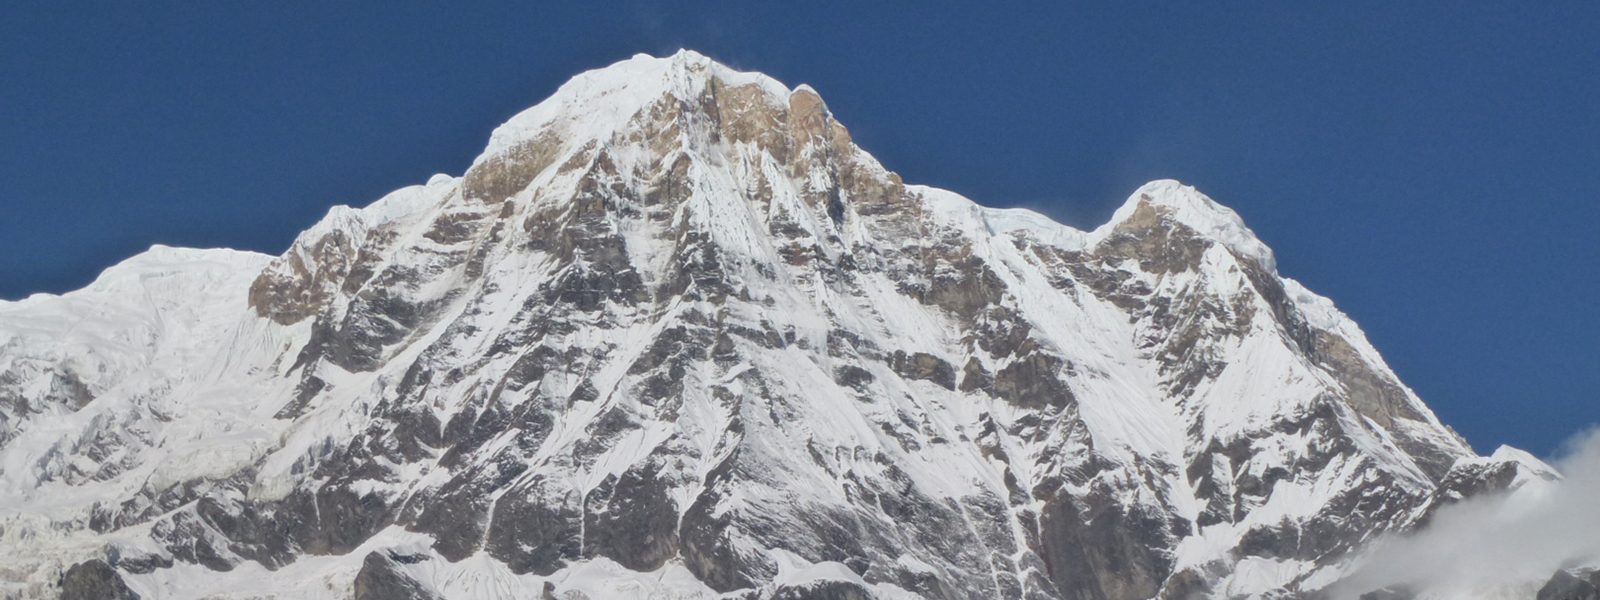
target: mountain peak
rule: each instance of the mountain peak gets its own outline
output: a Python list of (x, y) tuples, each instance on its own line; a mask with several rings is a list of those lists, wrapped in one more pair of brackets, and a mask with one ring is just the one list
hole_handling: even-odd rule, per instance
[[(640, 55), (578, 76), (498, 129), (486, 152), (462, 177), (438, 176), (359, 209), (335, 208), (279, 258), (156, 251), (137, 269), (109, 271), (107, 287), (0, 308), (0, 511), (0, 561), (33, 588), (0, 586), (0, 596), (44, 597), (94, 564), (133, 589), (179, 599), (242, 594), (334, 599), (353, 587), (368, 597), (500, 598), (522, 589), (563, 597), (940, 598), (947, 600), (1263, 596), (1336, 571), (1359, 542), (1414, 522), (1467, 449), (1387, 368), (1356, 327), (1326, 301), (1272, 272), (1271, 254), (1232, 211), (1174, 180), (1141, 186), (1108, 224), (1086, 234), (1025, 210), (985, 209), (954, 193), (905, 183), (856, 146), (813, 89), (735, 70), (688, 50), (663, 58)], [(1467, 491), (1498, 470), (1461, 468), (1455, 477)]]
[(667, 57), (656, 57), (640, 53), (626, 60), (579, 74), (564, 84), (549, 98), (515, 115), (492, 133), (489, 145), (473, 164), (480, 164), (548, 131), (569, 138), (593, 139), (604, 136), (645, 108), (669, 95), (682, 100), (696, 97), (704, 91), (714, 79), (729, 87), (756, 86), (771, 103), (786, 103), (792, 91), (775, 79), (759, 73), (738, 71), (692, 50), (683, 49)]
[(1116, 233), (1150, 226), (1162, 222), (1182, 225), (1198, 234), (1222, 243), (1238, 257), (1251, 260), (1270, 271), (1275, 271), (1275, 259), (1272, 252), (1246, 225), (1241, 217), (1233, 210), (1216, 202), (1193, 187), (1171, 179), (1162, 179), (1146, 183), (1136, 190), (1115, 212), (1108, 222), (1095, 230), (1094, 237), (1103, 239)]

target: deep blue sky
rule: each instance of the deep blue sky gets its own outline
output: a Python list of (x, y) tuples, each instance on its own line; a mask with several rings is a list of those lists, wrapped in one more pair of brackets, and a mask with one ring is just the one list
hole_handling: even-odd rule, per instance
[(688, 46), (734, 66), (817, 87), (860, 144), (909, 181), (953, 189), (988, 205), (1026, 205), (1085, 229), (1099, 224), (1139, 183), (1156, 178), (1180, 178), (1235, 209), (1278, 254), (1281, 272), (1332, 298), (1362, 326), (1406, 382), (1483, 452), (1505, 442), (1547, 455), (1566, 437), (1600, 420), (1600, 65), (1600, 2), (1127, 2), (1007, 4), (681, 3), (674, 9), (642, 3), (387, 3), (23, 2), (0, 13), (0, 298), (80, 288), (105, 267), (154, 243), (245, 248), (277, 254), (333, 204), (362, 205), (397, 187), (464, 170), (498, 122), (544, 98), (569, 76), (643, 52), (663, 54)]

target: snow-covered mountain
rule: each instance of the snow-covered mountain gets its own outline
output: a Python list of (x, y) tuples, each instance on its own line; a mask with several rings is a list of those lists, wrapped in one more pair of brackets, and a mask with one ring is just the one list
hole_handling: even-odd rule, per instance
[(1540, 461), (1511, 450), (1480, 458), (1394, 375), (1350, 318), (1276, 269), (1272, 254), (1232, 211), (1176, 181), (1147, 183), (1101, 228), (1080, 232), (1025, 210), (987, 208), (947, 191), (906, 184), (857, 147), (814, 90), (739, 72), (687, 50), (668, 58), (639, 57), (575, 77), (552, 97), (503, 124), (467, 173), (400, 190), (362, 209), (337, 207), (281, 256), (158, 247), (112, 268), (84, 290), (0, 305), (0, 594), (23, 598), (593, 598), (1079, 599), (1312, 597), (1345, 575), (1366, 541), (1417, 525), (1443, 504), (1552, 475)]

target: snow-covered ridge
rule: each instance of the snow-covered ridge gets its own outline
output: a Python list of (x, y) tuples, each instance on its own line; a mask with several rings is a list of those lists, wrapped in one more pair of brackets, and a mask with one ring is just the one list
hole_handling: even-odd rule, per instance
[(238, 294), (272, 258), (262, 254), (225, 249), (186, 249), (158, 245), (107, 269), (85, 288), (61, 295), (37, 294), (15, 302), (0, 301), (0, 348), (6, 349), (2, 358), (28, 356), (66, 360), (69, 355), (83, 361), (90, 356), (122, 366), (115, 369), (108, 364), (81, 364), (87, 378), (107, 368), (119, 373), (154, 359), (162, 344), (175, 332), (190, 332), (206, 313), (227, 310), (228, 306), (202, 305), (201, 300), (233, 302)]
[[(144, 281), (165, 276), (192, 277), (199, 274), (232, 272), (262, 265), (273, 257), (261, 253), (221, 248), (213, 249), (199, 249), (175, 247), (157, 244), (147, 250), (108, 268), (85, 288), (83, 292), (116, 293)], [(0, 300), (0, 311), (20, 310), (25, 306), (51, 302), (52, 298), (63, 297), (53, 294), (35, 294), (17, 301)]]
[(1023, 208), (995, 208), (985, 207), (963, 198), (985, 221), (992, 232), (997, 233), (1025, 230), (1050, 244), (1071, 250), (1082, 250), (1093, 247), (1111, 235), (1118, 226), (1130, 220), (1141, 206), (1150, 206), (1164, 217), (1189, 228), (1199, 234), (1219, 241), (1240, 256), (1253, 260), (1270, 271), (1275, 271), (1275, 261), (1272, 251), (1257, 238), (1235, 211), (1219, 204), (1193, 187), (1174, 180), (1157, 180), (1145, 184), (1133, 192), (1108, 221), (1091, 231), (1085, 232), (1057, 222), (1042, 214)]

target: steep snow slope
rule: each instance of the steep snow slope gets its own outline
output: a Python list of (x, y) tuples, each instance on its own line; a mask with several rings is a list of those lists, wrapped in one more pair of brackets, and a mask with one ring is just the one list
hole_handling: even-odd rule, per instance
[(1055, 598), (1102, 599), (1224, 597), (1312, 592), (1338, 579), (1361, 543), (1417, 522), (1442, 502), (1441, 481), (1478, 492), (1510, 486), (1485, 474), (1521, 462), (1477, 456), (1395, 377), (1356, 326), (1329, 302), (1278, 274), (1271, 253), (1233, 212), (1177, 181), (1150, 182), (1095, 231), (1077, 231), (1025, 210), (985, 208), (947, 191), (907, 185), (854, 145), (814, 90), (734, 71), (689, 51), (665, 59), (642, 56), (580, 76), (498, 129), (467, 173), (400, 190), (364, 209), (336, 208), (281, 257), (158, 248), (116, 267), (85, 291), (0, 305), (0, 466), (0, 573), (16, 596), (51, 597), (59, 587), (119, 579), (142, 597), (510, 597)]

